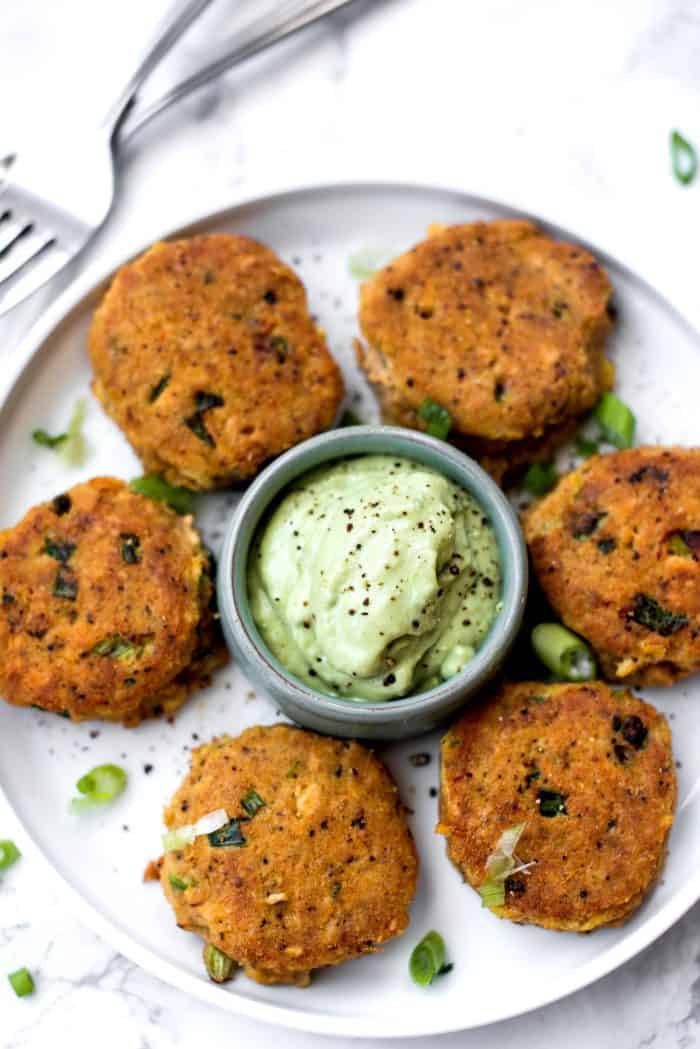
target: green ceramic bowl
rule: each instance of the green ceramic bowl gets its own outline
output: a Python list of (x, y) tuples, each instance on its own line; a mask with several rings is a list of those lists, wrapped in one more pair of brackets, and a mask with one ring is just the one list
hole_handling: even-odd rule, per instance
[[(219, 606), (225, 638), (240, 666), (255, 685), (270, 696), (291, 719), (308, 728), (335, 736), (368, 739), (401, 739), (429, 731), (449, 717), (486, 684), (504, 662), (521, 623), (527, 592), (527, 559), (524, 541), (515, 513), (499, 488), (476, 463), (449, 444), (416, 431), (382, 426), (357, 426), (328, 432), (294, 447), (267, 467), (247, 490), (230, 521), (220, 559), (217, 584)], [(315, 690), (289, 673), (266, 647), (250, 614), (245, 573), (251, 544), (262, 516), (292, 482), (312, 469), (331, 461), (364, 454), (383, 454), (406, 457), (435, 469), (468, 491), (479, 502), (494, 528), (499, 548), (502, 574), (502, 606), (477, 654), (460, 673), (431, 690), (408, 697), (379, 703), (334, 697)]]

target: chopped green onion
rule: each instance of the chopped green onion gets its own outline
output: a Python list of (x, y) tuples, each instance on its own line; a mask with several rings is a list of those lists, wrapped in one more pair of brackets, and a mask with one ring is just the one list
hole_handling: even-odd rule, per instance
[(583, 458), (589, 458), (599, 453), (599, 443), (582, 436), (578, 436), (576, 443), (576, 449), (578, 454)]
[(453, 966), (445, 964), (445, 946), (443, 938), (435, 930), (431, 930), (417, 945), (412, 952), (409, 963), (409, 969), (411, 977), (416, 984), (423, 987), (429, 986), (436, 977), (450, 971)]
[(171, 873), (168, 877), (169, 884), (176, 889), (182, 891), (186, 890), (189, 886), (190, 883), (185, 881), (177, 876)]
[(170, 374), (164, 374), (161, 378), (151, 389), (148, 397), (149, 403), (154, 403), (167, 387), (170, 381)]
[(558, 479), (558, 475), (554, 465), (550, 462), (535, 462), (530, 465), (524, 477), (523, 483), (525, 488), (532, 494), (536, 496), (540, 496), (545, 494), (551, 490), (556, 484)]
[(193, 510), (193, 494), (190, 490), (183, 487), (173, 486), (157, 475), (145, 475), (130, 481), (129, 486), (130, 490), (153, 500), (165, 502), (180, 515), (191, 514)]
[(560, 680), (576, 682), (594, 679), (596, 674), (596, 663), (590, 648), (582, 639), (559, 623), (542, 623), (535, 627), (531, 635), (531, 640), (534, 651), (545, 666)]
[(355, 280), (362, 281), (370, 279), (390, 259), (390, 253), (385, 249), (368, 247), (359, 250), (349, 257), (348, 266), (350, 274)]
[(447, 438), (452, 427), (452, 418), (449, 412), (442, 406), (431, 398), (426, 398), (422, 403), (417, 414), (427, 423), (427, 433), (432, 436), (444, 440)]
[(594, 416), (600, 427), (606, 441), (620, 449), (625, 449), (633, 446), (635, 436), (636, 420), (634, 415), (630, 408), (613, 393), (606, 392), (601, 397), (594, 411)]
[(83, 432), (83, 428), (86, 411), (86, 401), (81, 399), (76, 402), (67, 430), (67, 440), (61, 444), (59, 451), (61, 456), (67, 465), (77, 467), (84, 464), (86, 457), (86, 444)]
[(669, 540), (669, 551), (674, 555), (687, 558), (693, 558), (693, 552), (683, 538), (682, 533), (673, 533)]
[(122, 768), (113, 764), (106, 764), (96, 767), (79, 779), (76, 785), (77, 789), (83, 797), (73, 799), (72, 804), (73, 811), (81, 811), (92, 806), (104, 804), (114, 801), (125, 789), (127, 784), (127, 774)]
[(52, 449), (59, 448), (67, 439), (69, 435), (65, 432), (54, 436), (50, 435), (46, 430), (39, 428), (32, 431), (32, 438), (37, 445)]
[(670, 147), (673, 173), (678, 182), (684, 185), (690, 184), (696, 176), (697, 170), (697, 153), (692, 144), (676, 130), (672, 130), (670, 138)]
[(664, 637), (673, 635), (688, 624), (688, 617), (684, 612), (676, 613), (664, 608), (653, 598), (643, 593), (636, 593), (633, 608), (627, 614), (627, 618), (636, 622), (640, 625)]
[(76, 544), (69, 542), (57, 542), (46, 536), (43, 551), (44, 553), (63, 564), (67, 563), (74, 552), (76, 548)]
[(241, 804), (247, 815), (251, 818), (262, 808), (267, 804), (254, 789), (250, 789), (242, 799)]
[(188, 824), (167, 832), (162, 837), (163, 848), (165, 852), (178, 851), (194, 841), (196, 837), (210, 833), (228, 824), (229, 818), (225, 809), (219, 809), (203, 816), (193, 824)]
[(144, 646), (138, 646), (133, 643), (119, 634), (115, 634), (103, 639), (92, 648), (91, 652), (103, 657), (108, 657), (116, 659), (124, 659), (141, 654)]
[(246, 845), (246, 840), (241, 829), (241, 819), (232, 819), (223, 827), (208, 834), (208, 840), (210, 845), (215, 848), (222, 847), (242, 847)]
[(24, 997), (33, 994), (35, 990), (35, 985), (32, 977), (27, 968), (22, 968), (14, 972), (8, 974), (8, 980), (17, 997)]
[(11, 866), (20, 858), (21, 854), (14, 842), (10, 840), (0, 840), (0, 871), (8, 869)]
[(486, 862), (486, 877), (479, 890), (483, 907), (493, 908), (503, 906), (505, 899), (505, 883), (511, 875), (528, 869), (532, 866), (534, 861), (527, 863), (521, 863), (515, 855), (515, 849), (525, 828), (525, 823), (520, 823), (509, 828), (501, 834), (494, 852), (489, 855)]
[(235, 961), (226, 955), (213, 945), (209, 943), (204, 950), (204, 960), (207, 972), (212, 981), (221, 983), (231, 979), (236, 965)]
[(140, 539), (137, 535), (130, 533), (120, 533), (122, 561), (127, 564), (135, 564), (141, 562)]
[(60, 567), (54, 580), (53, 596), (75, 601), (78, 591), (78, 581), (73, 577), (65, 575)]

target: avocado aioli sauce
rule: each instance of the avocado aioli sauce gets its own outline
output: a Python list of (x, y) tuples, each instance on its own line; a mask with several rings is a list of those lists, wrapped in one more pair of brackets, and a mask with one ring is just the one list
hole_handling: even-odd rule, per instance
[(306, 474), (290, 488), (256, 534), (248, 564), (248, 593), (251, 613), (268, 648), (286, 669), (318, 691), (359, 700), (389, 700), (427, 690), (458, 673), (474, 655), (500, 608), (500, 571), (497, 542), (491, 525), (476, 501), (452, 481), (417, 462), (383, 455), (368, 455), (333, 463)]

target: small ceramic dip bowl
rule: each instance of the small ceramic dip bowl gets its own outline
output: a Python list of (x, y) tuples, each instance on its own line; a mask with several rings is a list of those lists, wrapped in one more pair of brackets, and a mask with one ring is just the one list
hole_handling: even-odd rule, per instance
[[(480, 690), (502, 665), (520, 627), (527, 594), (527, 553), (516, 515), (501, 490), (474, 461), (446, 442), (409, 429), (378, 426), (356, 426), (332, 431), (308, 440), (282, 455), (263, 471), (246, 492), (231, 518), (221, 553), (217, 583), (219, 609), (225, 638), (241, 668), (255, 685), (274, 700), (289, 718), (308, 728), (335, 736), (365, 739), (402, 739), (434, 729)], [(436, 687), (401, 698), (379, 702), (333, 696), (313, 688), (291, 674), (267, 648), (250, 612), (247, 582), (248, 559), (259, 525), (286, 490), (305, 473), (338, 460), (370, 454), (403, 457), (431, 468), (468, 492), (483, 510), (494, 531), (498, 547), (501, 573), (500, 605), (483, 642), (462, 670)]]

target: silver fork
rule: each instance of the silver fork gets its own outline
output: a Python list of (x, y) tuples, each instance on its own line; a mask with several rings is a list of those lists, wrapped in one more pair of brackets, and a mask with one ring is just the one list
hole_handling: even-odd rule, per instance
[[(10, 155), (0, 160), (0, 317), (29, 296), (76, 259), (101, 228), (111, 210), (115, 194), (115, 166), (121, 128), (136, 99), (137, 92), (158, 63), (212, 0), (188, 0), (155, 40), (91, 141), (67, 141), (64, 128), (51, 150), (44, 141), (41, 154)], [(276, 4), (275, 10), (254, 20), (230, 42), (230, 50), (191, 77), (178, 84), (136, 117), (128, 129), (128, 139), (158, 114), (227, 69), (351, 2), (350, 0), (288, 0)]]

